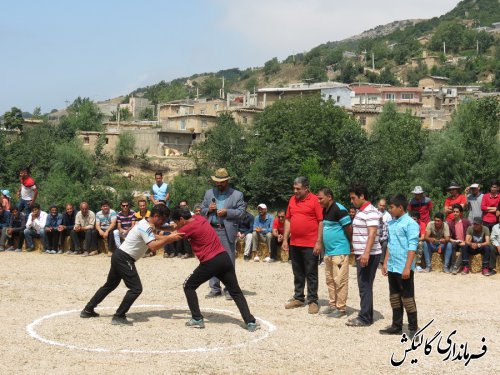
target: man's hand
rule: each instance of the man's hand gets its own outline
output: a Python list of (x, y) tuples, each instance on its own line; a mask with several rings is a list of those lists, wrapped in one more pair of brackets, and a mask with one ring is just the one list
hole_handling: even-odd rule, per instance
[(288, 242), (286, 239), (284, 239), (282, 245), (282, 250), (287, 252), (289, 251), (289, 247)]
[(74, 227), (74, 231), (77, 232), (78, 232), (82, 231), (82, 227), (79, 225), (75, 225)]
[(321, 242), (316, 242), (314, 247), (313, 249), (313, 253), (314, 255), (318, 255), (320, 254), (323, 247)]
[(402, 279), (404, 279), (405, 280), (410, 278), (410, 268), (405, 267), (402, 274)]
[(362, 255), (358, 257), (361, 267), (366, 267), (368, 265), (370, 253), (366, 254), (365, 253)]
[(225, 217), (227, 214), (227, 209), (221, 209), (217, 211), (217, 216), (220, 217)]
[(65, 230), (65, 226), (61, 225), (59, 225), (57, 229), (60, 233), (61, 232)]
[(212, 202), (208, 207), (208, 211), (211, 212), (215, 211), (217, 208), (217, 207), (216, 203)]
[(262, 230), (262, 228), (258, 227), (256, 227), (255, 230), (255, 232), (260, 233)]
[(173, 232), (171, 232), (169, 236), (168, 234), (169, 239), (170, 237), (174, 237), (175, 239), (175, 241), (180, 240), (184, 237), (184, 233), (175, 231)]
[(381, 272), (383, 276), (387, 276), (388, 275), (387, 268), (387, 262), (384, 262), (381, 269)]
[(282, 242), (284, 237), (282, 234), (278, 234), (278, 238), (277, 236), (278, 242)]
[(7, 230), (7, 234), (10, 236), (11, 236), (13, 232), (12, 228), (8, 228)]
[(478, 247), (477, 243), (472, 243), (471, 246), (472, 249), (477, 249)]

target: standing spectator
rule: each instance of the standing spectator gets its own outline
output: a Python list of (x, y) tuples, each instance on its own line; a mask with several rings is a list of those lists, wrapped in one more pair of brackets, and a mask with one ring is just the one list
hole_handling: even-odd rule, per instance
[(84, 238), (84, 242), (83, 251), (87, 253), (91, 252), (96, 241), (95, 236), (96, 234), (94, 230), (96, 219), (94, 212), (91, 211), (87, 202), (80, 202), (80, 211), (76, 214), (74, 227), (71, 233), (71, 237), (73, 242), (74, 250), (72, 255), (81, 254), (82, 252), (79, 242), (80, 238)]
[(20, 181), (21, 185), (17, 193), (18, 198), (20, 198), (19, 207), (20, 210), (28, 214), (34, 206), (36, 202), (38, 195), (38, 191), (35, 182), (35, 180), (31, 177), (29, 167), (24, 167), (19, 170)]
[[(62, 215), (58, 211), (57, 206), (53, 205), (49, 209), (49, 213), (47, 216), (45, 227), (44, 226), (45, 236), (44, 248), (46, 254), (54, 254), (58, 253), (58, 248), (60, 236), (60, 232), (57, 230), (62, 223)], [(62, 253), (62, 250), (59, 252)]]
[(239, 241), (244, 241), (244, 261), (250, 261), (250, 256), (252, 244), (252, 235), (253, 229), (254, 217), (247, 209), (247, 203), (244, 203), (245, 212), (243, 217), (239, 220), (237, 237)]
[[(70, 236), (75, 224), (76, 214), (73, 204), (67, 203), (65, 207), (65, 211), (62, 215), (61, 225), (59, 225), (58, 230), (60, 234), (60, 249), (63, 251), (67, 236)], [(67, 250), (66, 255), (70, 255), (74, 250), (74, 245), (72, 240), (71, 242), (70, 249)]]
[(468, 221), (472, 221), (474, 217), (481, 217), (482, 215), (481, 205), (483, 197), (483, 195), (480, 191), (480, 184), (474, 183), (465, 189), (465, 193), (467, 194), (467, 199)]
[(254, 221), (252, 237), (252, 250), (255, 255), (254, 261), (259, 261), (258, 252), (260, 242), (265, 242), (269, 253), (270, 251), (270, 244), (272, 236), (272, 225), (274, 218), (267, 213), (267, 206), (262, 203), (258, 205), (258, 210), (259, 214), (255, 217)]
[(11, 199), (9, 190), (2, 190), (1, 193), (2, 194), (1, 201), (1, 205), (5, 211), (9, 211), (11, 210), (10, 203), (10, 199)]
[(378, 236), (378, 229), (380, 216), (378, 211), (368, 200), (368, 195), (366, 187), (362, 185), (354, 185), (350, 187), (349, 192), (351, 202), (358, 210), (353, 222), (353, 231), (352, 244), (354, 253), (356, 257), (357, 277), (360, 299), (360, 310), (357, 317), (351, 319), (345, 324), (349, 326), (368, 326), (373, 324), (373, 285), (377, 269), (380, 262), (381, 253), (381, 249)]
[(135, 224), (135, 212), (130, 209), (130, 203), (126, 200), (121, 200), (121, 211), (117, 215), (117, 229), (113, 230), (114, 240), (117, 248), (119, 248), (121, 244), (121, 240), (125, 239), (128, 234), (132, 228)]
[(426, 266), (426, 267), (422, 272), (431, 272), (431, 253), (436, 252), (441, 253), (444, 249), (445, 259), (443, 272), (448, 273), (452, 272), (449, 270), (452, 256), (452, 247), (450, 241), (450, 232), (448, 224), (444, 220), (444, 216), (440, 211), (434, 214), (434, 221), (427, 223), (425, 240), (423, 244), (423, 250)]
[[(11, 213), (10, 222), (8, 228), (5, 228), (8, 239), (9, 247), (7, 250), (8, 251), (22, 252), (22, 248), (24, 241), (24, 232), (26, 224), (27, 219), (25, 214), (19, 210), (18, 206), (13, 206)], [(14, 248), (14, 241), (15, 237), (19, 237), (18, 240), (17, 248)], [(3, 231), (2, 234), (3, 237)]]
[(419, 235), (419, 227), (411, 217), (406, 213), (407, 201), (403, 194), (397, 194), (390, 201), (391, 213), (395, 219), (389, 222), (389, 235), (388, 239), (389, 243), (382, 269), (382, 274), (388, 277), (389, 284), (390, 302), (392, 309), (392, 324), (386, 328), (379, 331), (381, 334), (400, 335), (402, 332), (404, 310), (406, 310), (410, 334), (408, 335), (412, 340), (418, 328), (417, 315), (417, 309), (415, 301), (414, 282), (415, 252), (417, 248)]
[[(420, 213), (416, 211), (410, 211), (409, 214), (411, 218), (415, 220), (415, 222), (419, 225), (420, 231), (419, 235), (419, 239), (416, 256), (416, 264), (421, 264), (421, 259), (423, 252), (423, 241), (425, 240), (426, 228), (426, 224), (420, 221)], [(419, 266), (417, 266), (417, 271), (421, 271), (423, 269)]]
[(168, 205), (170, 197), (169, 188), (168, 184), (163, 181), (163, 176), (161, 172), (155, 172), (155, 184), (152, 185), (152, 194), (150, 195), (150, 199), (153, 205), (156, 205), (160, 203), (159, 201), (161, 200), (165, 201), (165, 205), (169, 206)]
[(0, 235), (1, 233), (0, 242), (0, 252), (5, 250), (5, 248), (4, 248), (7, 232), (6, 230), (10, 223), (11, 214), (0, 205)]
[(319, 310), (318, 301), (318, 260), (322, 247), (323, 212), (317, 196), (310, 192), (309, 187), (309, 180), (305, 177), (296, 177), (293, 184), (294, 194), (290, 199), (285, 217), (285, 227), (282, 248), (285, 251), (290, 251), (290, 257), (292, 261), (292, 268), (294, 276), (294, 298), (284, 307), (287, 309), (302, 307), (305, 303), (305, 298), (304, 291), (307, 279), (307, 301), (309, 314), (317, 314)]
[(465, 275), (470, 272), (469, 259), (471, 255), (482, 254), (482, 273), (485, 277), (491, 275), (489, 268), (489, 261), (491, 250), (489, 245), (490, 243), (490, 234), (489, 230), (486, 226), (482, 225), (482, 221), (480, 217), (473, 218), (473, 225), (467, 229), (465, 244), (466, 245), (463, 249), (462, 256), (462, 261), (463, 269), (462, 274)]
[(387, 201), (384, 199), (380, 199), (377, 207), (380, 214), (380, 219), (378, 231), (379, 238), (379, 242), (381, 246), (382, 251), (381, 255), (381, 259), (380, 261), (382, 266), (385, 257), (385, 252), (387, 248), (388, 230), (388, 223), (392, 220), (392, 216), (386, 209), (387, 205)]
[[(465, 240), (466, 234), (468, 228), (471, 224), (469, 220), (462, 217), (463, 215), (463, 207), (459, 204), (455, 204), (453, 207), (454, 220), (447, 223), (450, 230), (450, 242), (452, 245), (453, 250), (452, 254), (458, 251), (462, 254), (465, 244)], [(452, 269), (452, 274), (456, 275), (459, 271), (461, 264), (461, 254), (457, 259)]]
[(323, 208), (323, 222), (322, 245), (324, 249), (325, 274), (329, 297), (329, 306), (321, 313), (330, 317), (339, 318), (346, 315), (346, 305), (348, 293), (349, 265), (350, 241), (352, 238), (352, 227), (351, 220), (345, 207), (334, 200), (333, 193), (330, 188), (322, 187), (318, 193), (318, 197), (320, 204)]
[(357, 212), (356, 208), (352, 207), (350, 207), (348, 213), (349, 211), (349, 215), (351, 219), (351, 221), (354, 220), (354, 216), (355, 217)]
[(497, 207), (500, 203), (500, 196), (498, 193), (500, 185), (500, 181), (496, 181), (491, 184), (490, 193), (484, 195), (482, 201), (481, 205), (483, 225), (489, 228), (490, 233), (497, 220), (496, 211)]
[(146, 200), (142, 199), (138, 201), (138, 205), (139, 209), (136, 213), (135, 211), (135, 221), (139, 221), (143, 219), (151, 217), (150, 216), (150, 210), (147, 209), (147, 204)]
[(420, 221), (426, 225), (430, 220), (430, 216), (432, 212), (433, 205), (432, 200), (424, 195), (424, 191), (421, 186), (416, 186), (412, 192), (414, 196), (410, 201), (408, 207), (408, 211), (414, 211), (420, 213)]
[(450, 195), (446, 198), (444, 206), (445, 213), (446, 217), (446, 221), (450, 221), (453, 220), (453, 210), (452, 208), (454, 204), (460, 204), (464, 209), (467, 202), (466, 198), (464, 194), (460, 194), (460, 187), (457, 183), (452, 183), (448, 188)]
[(44, 229), (46, 222), (47, 216), (47, 212), (41, 211), (39, 203), (35, 203), (31, 208), (31, 212), (28, 216), (26, 227), (24, 231), (24, 236), (26, 241), (27, 251), (30, 252), (34, 250), (33, 237), (40, 238), (42, 243), (45, 243), (45, 233)]
[(277, 259), (277, 252), (279, 244), (282, 244), (284, 236), (285, 212), (284, 210), (278, 210), (277, 215), (273, 222), (272, 230), (271, 247), (271, 251), (270, 258), (269, 262), (275, 262)]
[[(239, 191), (232, 188), (229, 185), (230, 176), (225, 168), (219, 168), (211, 178), (217, 186), (206, 191), (203, 200), (201, 214), (207, 217), (209, 222), (215, 230), (222, 244), (229, 255), (234, 266), (235, 264), (235, 244), (238, 226), (238, 222), (244, 214), (244, 203), (243, 194)], [(209, 283), (211, 291), (206, 297), (210, 298), (223, 295), (218, 278), (212, 277)], [(232, 298), (225, 288), (224, 292), (226, 299), (231, 300)]]
[(491, 234), (491, 244), (490, 265), (490, 272), (494, 274), (498, 271), (495, 271), (496, 267), (496, 259), (498, 254), (499, 256), (500, 252), (500, 223), (493, 226), (493, 228)]
[(95, 242), (90, 253), (86, 252), (83, 253), (82, 256), (92, 256), (98, 254), (98, 246), (97, 242), (99, 237), (103, 239), (108, 250), (107, 255), (110, 256), (112, 255), (112, 250), (114, 239), (112, 235), (114, 228), (116, 227), (117, 215), (115, 210), (111, 209), (108, 200), (101, 201), (101, 210), (96, 213), (96, 217), (95, 232), (94, 236)]

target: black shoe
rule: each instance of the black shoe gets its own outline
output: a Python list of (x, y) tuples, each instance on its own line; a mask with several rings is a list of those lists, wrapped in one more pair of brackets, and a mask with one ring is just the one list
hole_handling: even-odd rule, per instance
[(204, 297), (209, 298), (213, 298), (222, 296), (222, 292), (220, 291), (216, 292), (212, 290)]
[(88, 318), (99, 317), (100, 315), (92, 309), (91, 311), (88, 311), (84, 309), (84, 310), (81, 311), (80, 316), (82, 318)]
[(128, 320), (126, 317), (114, 316), (113, 317), (111, 323), (113, 325), (118, 325), (122, 326), (125, 325), (132, 326), (133, 324), (133, 322)]
[(379, 333), (385, 335), (401, 335), (402, 333), (402, 328), (393, 326), (392, 325), (385, 328), (386, 329), (379, 330)]
[(225, 292), (224, 290), (224, 295), (226, 300), (233, 300), (233, 299), (229, 292), (226, 290)]
[(250, 256), (246, 255), (244, 255), (244, 261), (249, 261), (250, 260)]

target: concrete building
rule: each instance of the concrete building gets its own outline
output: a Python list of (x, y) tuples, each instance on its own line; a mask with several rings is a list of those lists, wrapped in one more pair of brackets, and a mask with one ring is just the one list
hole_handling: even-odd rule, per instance
[(427, 75), (425, 76), (419, 80), (418, 86), (423, 89), (438, 89), (443, 86), (447, 84), (448, 84), (449, 78), (445, 77)]
[(124, 104), (120, 104), (118, 108), (123, 109), (127, 108), (132, 115), (133, 119), (139, 119), (141, 114), (144, 110), (149, 108), (153, 110), (154, 113), (155, 106), (151, 104), (149, 100), (145, 98), (131, 97), (129, 99), (129, 103)]

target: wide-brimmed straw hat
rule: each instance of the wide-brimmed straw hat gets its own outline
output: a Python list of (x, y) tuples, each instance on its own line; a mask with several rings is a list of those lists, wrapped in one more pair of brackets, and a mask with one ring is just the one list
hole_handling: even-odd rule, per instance
[(216, 170), (215, 175), (212, 175), (211, 177), (214, 182), (221, 182), (226, 181), (230, 179), (230, 177), (226, 169), (224, 168), (220, 168)]

